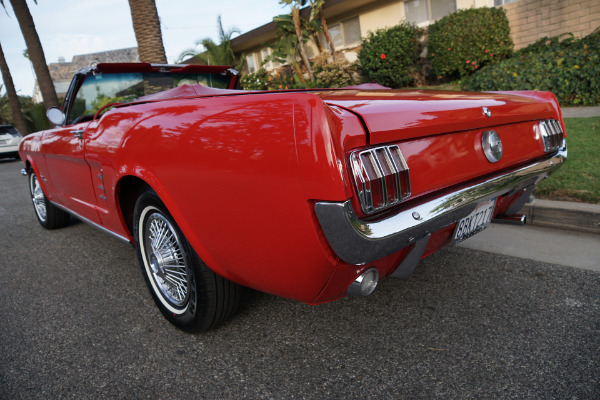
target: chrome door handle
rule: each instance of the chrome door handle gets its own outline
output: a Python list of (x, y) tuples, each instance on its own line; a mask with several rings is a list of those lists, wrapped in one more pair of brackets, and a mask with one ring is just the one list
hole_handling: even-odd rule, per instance
[(70, 131), (74, 136), (80, 139), (82, 139), (85, 131), (84, 129), (80, 129), (78, 130), (74, 130)]

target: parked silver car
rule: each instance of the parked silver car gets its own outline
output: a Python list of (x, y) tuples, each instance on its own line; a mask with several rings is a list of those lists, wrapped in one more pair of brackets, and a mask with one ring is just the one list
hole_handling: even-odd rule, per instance
[(19, 146), (22, 136), (16, 128), (11, 125), (0, 125), (0, 158), (19, 158), (18, 150)]

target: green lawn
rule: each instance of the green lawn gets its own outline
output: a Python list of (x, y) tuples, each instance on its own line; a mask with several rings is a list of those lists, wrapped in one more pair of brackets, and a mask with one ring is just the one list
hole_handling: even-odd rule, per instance
[(565, 119), (567, 135), (568, 158), (560, 170), (547, 179), (540, 183), (536, 191), (536, 198), (582, 202), (596, 204), (600, 204), (600, 117), (593, 117), (589, 118), (569, 118)]

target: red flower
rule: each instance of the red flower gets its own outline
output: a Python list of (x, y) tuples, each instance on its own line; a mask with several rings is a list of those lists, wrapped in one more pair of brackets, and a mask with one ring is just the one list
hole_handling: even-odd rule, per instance
[(485, 50), (485, 53), (488, 53), (488, 50)]
[(471, 62), (468, 60), (466, 60), (466, 63), (469, 64)]
[(448, 51), (451, 51), (451, 48), (448, 48)]
[(386, 56), (383, 52), (380, 56), (380, 57), (382, 60), (387, 58), (386, 57)]

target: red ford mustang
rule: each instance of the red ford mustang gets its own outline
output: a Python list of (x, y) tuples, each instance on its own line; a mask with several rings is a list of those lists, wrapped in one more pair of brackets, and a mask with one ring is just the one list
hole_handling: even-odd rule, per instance
[(134, 245), (148, 287), (159, 309), (170, 322), (191, 332), (213, 328), (233, 314), (240, 301), (240, 285), (316, 305), (348, 295), (369, 295), (383, 277), (406, 278), (413, 272), (419, 260), (446, 245), (463, 240), (485, 228), (492, 220), (524, 224), (524, 217), (516, 215), (539, 182), (562, 165), (567, 155), (561, 111), (553, 94), (544, 92), (474, 93), (389, 90), (369, 86), (299, 91), (253, 92), (235, 90), (237, 75), (227, 67), (173, 66), (142, 64), (100, 64), (76, 73), (61, 109), (49, 109), (48, 116), (56, 128), (26, 136), (20, 147), (35, 212), (41, 225), (49, 230), (67, 225), (71, 214)]

